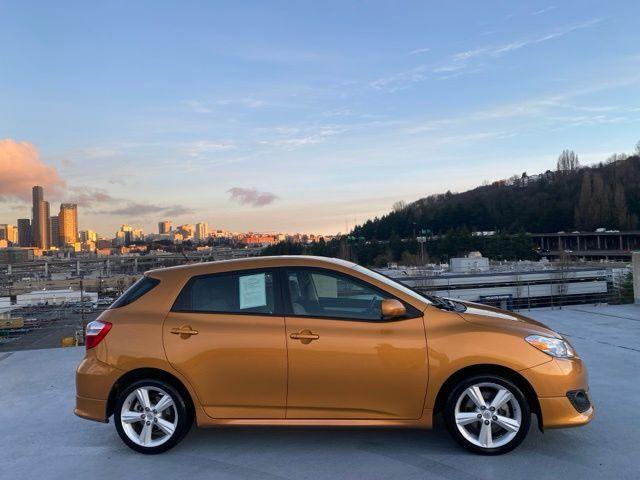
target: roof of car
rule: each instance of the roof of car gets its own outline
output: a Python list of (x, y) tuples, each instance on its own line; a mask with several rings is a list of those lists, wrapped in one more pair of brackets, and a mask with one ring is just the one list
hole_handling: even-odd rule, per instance
[(303, 255), (285, 255), (281, 256), (272, 256), (252, 257), (239, 259), (192, 263), (159, 269), (151, 270), (147, 273), (154, 277), (176, 274), (181, 275), (189, 275), (239, 270), (245, 270), (255, 268), (275, 267), (284, 266), (319, 266), (332, 267), (353, 268), (357, 264), (344, 260), (335, 258)]

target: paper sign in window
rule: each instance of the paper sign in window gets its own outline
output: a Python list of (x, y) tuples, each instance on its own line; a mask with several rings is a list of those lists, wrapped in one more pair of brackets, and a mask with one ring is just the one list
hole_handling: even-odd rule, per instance
[(258, 274), (243, 276), (239, 277), (239, 305), (240, 309), (245, 309), (265, 306), (267, 305), (266, 292), (266, 274), (262, 273), (263, 274)]

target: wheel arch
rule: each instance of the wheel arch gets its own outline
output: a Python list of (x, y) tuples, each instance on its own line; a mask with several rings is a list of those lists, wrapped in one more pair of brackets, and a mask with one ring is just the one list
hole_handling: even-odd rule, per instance
[(484, 374), (499, 375), (513, 382), (521, 390), (528, 402), (531, 410), (536, 416), (539, 430), (543, 431), (543, 421), (541, 409), (536, 392), (526, 378), (516, 371), (504, 366), (495, 364), (478, 364), (465, 367), (458, 370), (449, 376), (445, 382), (441, 385), (435, 400), (433, 412), (434, 416), (443, 412), (447, 397), (457, 384), (464, 379), (474, 375)]
[(182, 381), (174, 375), (164, 370), (156, 368), (138, 368), (125, 373), (112, 385), (107, 402), (106, 418), (108, 419), (113, 413), (119, 393), (129, 385), (134, 382), (143, 379), (149, 379), (165, 381), (177, 390), (183, 397), (191, 415), (195, 415), (195, 406), (191, 394)]

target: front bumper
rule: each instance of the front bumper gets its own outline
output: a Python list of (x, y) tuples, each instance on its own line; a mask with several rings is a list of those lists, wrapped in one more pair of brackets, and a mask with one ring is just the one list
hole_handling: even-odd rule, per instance
[(548, 362), (519, 372), (529, 381), (537, 394), (540, 408), (542, 428), (559, 428), (580, 426), (590, 422), (596, 412), (590, 397), (591, 406), (585, 411), (579, 412), (569, 399), (566, 393), (578, 390), (584, 390), (589, 396), (588, 377), (586, 369), (581, 359), (577, 358), (571, 359), (553, 359)]
[(593, 405), (587, 410), (581, 413), (577, 411), (566, 396), (561, 397), (553, 397), (539, 398), (544, 428), (550, 429), (557, 428), (575, 427), (583, 425), (591, 421), (595, 413)]
[(114, 384), (123, 372), (99, 360), (94, 356), (89, 353), (80, 363), (76, 371), (76, 407), (73, 412), (78, 416), (87, 419), (106, 423), (108, 422), (107, 411), (109, 395)]

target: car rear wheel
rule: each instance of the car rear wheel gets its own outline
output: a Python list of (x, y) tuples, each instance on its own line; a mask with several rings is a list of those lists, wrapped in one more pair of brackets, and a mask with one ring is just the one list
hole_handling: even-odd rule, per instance
[(119, 435), (125, 444), (136, 451), (147, 454), (154, 454), (163, 452), (175, 446), (186, 434), (189, 430), (192, 422), (192, 417), (183, 396), (171, 385), (162, 381), (149, 379), (137, 381), (122, 390), (118, 396), (114, 413), (115, 424)]
[(498, 376), (482, 375), (468, 378), (459, 383), (449, 394), (445, 408), (445, 421), (450, 432), (456, 441), (466, 448), (476, 453), (492, 455), (505, 453), (514, 449), (523, 441), (530, 427), (531, 413), (527, 400), (518, 387), (510, 381)]

